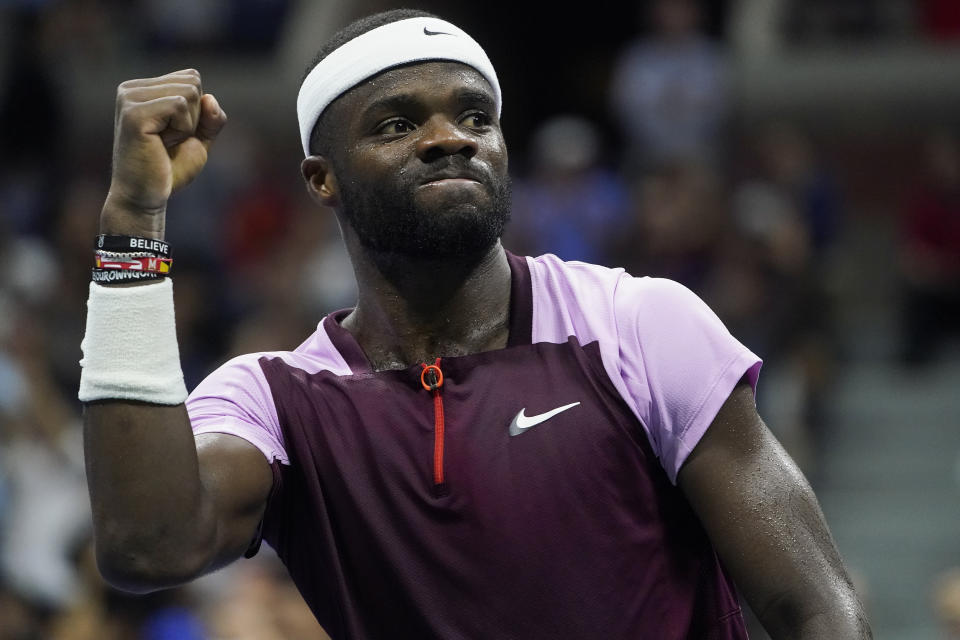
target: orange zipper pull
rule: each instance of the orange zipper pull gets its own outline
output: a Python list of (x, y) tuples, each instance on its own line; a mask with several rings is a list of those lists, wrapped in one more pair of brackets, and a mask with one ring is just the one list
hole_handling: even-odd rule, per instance
[(444, 454), (444, 415), (442, 397), (440, 390), (443, 384), (443, 373), (439, 366), (441, 359), (437, 358), (434, 365), (422, 364), (421, 381), (422, 386), (432, 394), (434, 400), (435, 422), (434, 463), (434, 489), (442, 495), (445, 491), (443, 458)]

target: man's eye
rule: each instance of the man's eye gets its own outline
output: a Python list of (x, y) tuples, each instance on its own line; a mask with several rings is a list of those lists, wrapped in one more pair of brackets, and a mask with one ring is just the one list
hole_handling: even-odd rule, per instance
[(404, 134), (413, 131), (413, 125), (409, 122), (405, 120), (392, 120), (385, 123), (379, 127), (378, 132), (384, 134), (391, 135)]
[(488, 126), (491, 124), (492, 120), (486, 113), (480, 112), (477, 112), (466, 115), (461, 122), (465, 126), (472, 128), (480, 128)]

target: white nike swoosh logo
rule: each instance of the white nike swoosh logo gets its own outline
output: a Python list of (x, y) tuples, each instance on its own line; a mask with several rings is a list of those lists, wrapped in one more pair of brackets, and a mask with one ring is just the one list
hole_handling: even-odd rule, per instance
[(525, 416), (525, 407), (515, 416), (509, 427), (509, 432), (511, 436), (515, 436), (534, 426), (535, 426), (551, 418), (560, 413), (576, 406), (581, 402), (574, 402), (534, 416)]

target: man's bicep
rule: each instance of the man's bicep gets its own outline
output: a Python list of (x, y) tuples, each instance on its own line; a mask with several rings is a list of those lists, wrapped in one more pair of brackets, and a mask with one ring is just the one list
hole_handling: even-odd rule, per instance
[(798, 627), (808, 618), (833, 609), (844, 597), (856, 599), (814, 494), (803, 475), (757, 414), (750, 385), (740, 384), (734, 390), (679, 472), (678, 482), (706, 529), (721, 559), (751, 606), (769, 629), (791, 619)]
[(216, 556), (211, 571), (242, 556), (257, 536), (260, 522), (264, 515), (273, 482), (272, 467), (260, 449), (241, 437), (220, 433), (208, 433), (195, 435), (201, 480), (217, 522), (216, 545)]

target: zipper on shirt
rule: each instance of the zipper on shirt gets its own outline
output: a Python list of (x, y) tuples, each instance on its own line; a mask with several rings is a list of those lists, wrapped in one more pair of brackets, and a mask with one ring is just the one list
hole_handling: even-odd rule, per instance
[(444, 434), (445, 428), (443, 402), (441, 390), (443, 383), (443, 375), (440, 365), (441, 359), (437, 358), (433, 365), (422, 364), (421, 379), (422, 386), (432, 394), (434, 406), (434, 424), (433, 491), (435, 496), (439, 497), (448, 494), (444, 476)]

